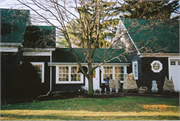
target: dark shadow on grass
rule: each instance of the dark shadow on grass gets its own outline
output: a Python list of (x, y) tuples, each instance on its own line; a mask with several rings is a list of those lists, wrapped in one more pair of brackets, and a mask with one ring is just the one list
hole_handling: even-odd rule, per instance
[(43, 119), (48, 120), (103, 120), (101, 119), (106, 120), (179, 120), (179, 117), (177, 116), (160, 116), (162, 115), (156, 116), (68, 116), (58, 115), (60, 116), (56, 115), (57, 116), (51, 115), (26, 115), (20, 114), (16, 115), (12, 114), (2, 114), (1, 117), (2, 119), (13, 120), (11, 119), (16, 120), (39, 120)]

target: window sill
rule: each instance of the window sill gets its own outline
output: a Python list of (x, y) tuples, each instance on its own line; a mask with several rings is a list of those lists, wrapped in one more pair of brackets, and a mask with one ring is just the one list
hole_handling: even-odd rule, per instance
[(60, 82), (56, 82), (56, 84), (83, 84), (83, 82), (81, 81), (71, 81), (73, 82), (68, 81), (62, 82), (64, 81)]

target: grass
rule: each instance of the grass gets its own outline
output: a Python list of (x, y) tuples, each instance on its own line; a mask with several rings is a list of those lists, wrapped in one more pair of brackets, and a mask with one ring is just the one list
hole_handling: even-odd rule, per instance
[(28, 103), (11, 104), (1, 105), (1, 120), (179, 120), (179, 98), (171, 98), (167, 99), (163, 98), (131, 97), (123, 97), (121, 98), (81, 98), (65, 99), (45, 101), (34, 102)]

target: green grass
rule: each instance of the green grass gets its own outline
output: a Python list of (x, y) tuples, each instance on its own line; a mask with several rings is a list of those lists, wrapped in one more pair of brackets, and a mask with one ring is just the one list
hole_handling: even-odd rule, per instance
[[(130, 97), (124, 97), (120, 98), (81, 98), (65, 99), (57, 100), (43, 101), (27, 103), (11, 104), (1, 105), (1, 120), (179, 120), (179, 99), (177, 98), (163, 99), (165, 98)], [(149, 106), (146, 110), (144, 106)]]

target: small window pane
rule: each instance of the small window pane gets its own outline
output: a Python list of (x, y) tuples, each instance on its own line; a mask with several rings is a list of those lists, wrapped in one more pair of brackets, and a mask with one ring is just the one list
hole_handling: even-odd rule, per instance
[(161, 67), (160, 66), (159, 63), (154, 63), (153, 66), (154, 69), (157, 70)]
[(121, 80), (124, 80), (124, 74), (121, 74), (120, 77)]
[(68, 81), (69, 79), (68, 74), (59, 74), (59, 81)]
[(124, 73), (124, 67), (121, 67), (121, 73)]
[(93, 78), (96, 78), (96, 70), (94, 70), (93, 73)]
[(178, 61), (178, 65), (180, 65), (180, 61)]
[(171, 61), (171, 65), (176, 65), (176, 61)]

